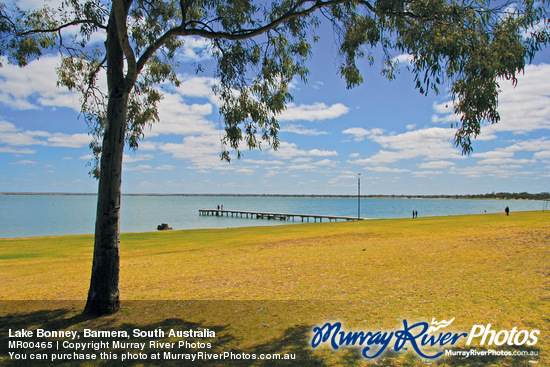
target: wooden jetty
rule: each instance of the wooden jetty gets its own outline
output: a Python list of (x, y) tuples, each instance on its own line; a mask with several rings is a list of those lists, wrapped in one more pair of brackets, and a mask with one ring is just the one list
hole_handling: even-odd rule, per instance
[(235, 210), (202, 209), (199, 209), (199, 215), (206, 216), (226, 216), (256, 219), (281, 220), (290, 220), (294, 221), (300, 217), (302, 222), (306, 221), (309, 222), (310, 218), (315, 222), (322, 222), (323, 219), (330, 221), (346, 220), (347, 221), (364, 220), (365, 218), (342, 216), (319, 215), (311, 214), (278, 213)]

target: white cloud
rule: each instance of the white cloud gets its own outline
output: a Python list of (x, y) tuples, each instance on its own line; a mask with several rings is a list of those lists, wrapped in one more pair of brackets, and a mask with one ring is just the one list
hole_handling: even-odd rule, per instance
[(349, 112), (349, 108), (342, 104), (338, 103), (329, 106), (324, 103), (315, 103), (311, 105), (297, 105), (293, 103), (288, 103), (285, 110), (278, 117), (278, 121), (293, 121), (300, 120), (313, 121), (337, 118), (348, 113)]
[(517, 151), (536, 151), (543, 150), (545, 147), (550, 146), (550, 140), (543, 138), (536, 139), (532, 139), (520, 141), (517, 141), (512, 145), (503, 150), (516, 152)]
[(447, 161), (430, 161), (432, 162), (423, 163), (418, 165), (419, 168), (424, 169), (438, 169), (445, 168), (453, 166), (455, 166), (455, 163)]
[(185, 136), (182, 143), (172, 143), (158, 144), (158, 148), (163, 152), (171, 154), (173, 158), (189, 160), (190, 164), (189, 168), (193, 169), (206, 170), (216, 169), (217, 170), (228, 170), (233, 168), (228, 163), (221, 161), (219, 155), (221, 151), (221, 146), (219, 134), (214, 133), (197, 136)]
[[(123, 156), (123, 162), (126, 163), (132, 163), (146, 160), (150, 160), (154, 158), (154, 154), (128, 154), (128, 153)], [(141, 150), (141, 146), (140, 144), (140, 148)]]
[(320, 81), (317, 81), (312, 84), (312, 88), (319, 90), (320, 89), (324, 86), (324, 83)]
[(159, 105), (159, 121), (154, 123), (150, 131), (145, 133), (147, 137), (152, 137), (160, 135), (194, 135), (209, 134), (216, 130), (214, 123), (205, 117), (213, 112), (213, 107), (211, 103), (201, 104), (186, 104), (182, 96), (178, 94), (170, 93), (166, 93)]
[(330, 160), (331, 159), (324, 159), (314, 163), (317, 166), (324, 166), (335, 167), (338, 163), (338, 162)]
[(18, 165), (30, 165), (34, 166), (36, 165), (40, 165), (40, 163), (35, 161), (27, 160), (21, 160), (16, 162), (12, 162), (9, 164)]
[(474, 158), (484, 158), (488, 159), (497, 158), (509, 158), (514, 156), (514, 152), (510, 150), (493, 150), (495, 151), (491, 151), (480, 153), (476, 153), (472, 154), (473, 159)]
[(47, 138), (47, 145), (58, 147), (80, 148), (89, 145), (92, 139), (90, 135), (84, 133), (78, 134), (73, 134), (55, 133), (48, 137)]
[(342, 172), (342, 174), (333, 178), (331, 178), (328, 182), (328, 184), (335, 185), (351, 185), (356, 186), (357, 184), (357, 178), (358, 178), (357, 174), (350, 172)]
[(300, 149), (299, 150), (296, 143), (281, 142), (277, 151), (270, 149), (269, 153), (280, 159), (291, 159), (295, 157), (299, 157), (301, 158), (311, 156), (321, 157), (332, 156), (336, 156), (339, 154), (335, 151), (329, 151), (325, 150), (313, 149), (308, 151)]
[(402, 63), (410, 64), (414, 60), (414, 56), (410, 54), (402, 54), (393, 58), (392, 61)]
[(368, 158), (360, 159), (349, 162), (351, 163), (360, 165), (369, 164), (395, 163), (400, 160), (414, 158), (410, 156), (408, 152), (398, 152), (394, 151), (380, 150), (380, 151)]
[(486, 128), (489, 132), (508, 131), (519, 133), (532, 131), (540, 129), (550, 129), (550, 64), (543, 64), (539, 65), (527, 65), (523, 75), (518, 75), (518, 82), (515, 88), (510, 82), (500, 82), (502, 91), (499, 96), (499, 112), (501, 116), (501, 121), (497, 124), (492, 125)]
[(378, 135), (372, 138), (376, 142), (385, 148), (396, 149), (400, 150), (407, 149), (418, 151), (415, 155), (421, 154), (425, 154), (427, 150), (432, 150), (437, 149), (438, 151), (445, 150), (453, 156), (459, 154), (457, 150), (451, 148), (451, 142), (454, 137), (454, 132), (452, 129), (436, 128), (426, 128), (393, 135)]
[[(24, 69), (4, 62), (4, 67), (0, 68), (0, 80), (3, 86), (0, 90), (0, 102), (10, 106), (15, 109), (37, 109), (45, 107), (67, 107), (80, 112), (79, 96), (63, 88), (56, 88), (57, 76), (55, 69), (61, 61), (59, 57), (48, 56), (31, 62)], [(207, 98), (212, 102), (216, 100), (211, 88), (214, 82), (214, 78), (188, 77), (180, 77), (182, 83), (175, 93), (165, 93), (164, 98), (159, 105), (159, 112), (160, 122), (154, 124), (151, 131), (146, 132), (146, 136), (157, 136), (163, 134), (171, 134), (182, 135), (208, 133), (215, 129), (214, 124), (205, 118), (213, 112), (213, 103), (197, 104), (186, 104), (182, 96)], [(28, 145), (39, 142), (31, 139), (35, 136), (27, 132), (26, 136), (18, 135), (19, 143), (15, 139), (11, 145)], [(63, 142), (64, 136), (51, 136), (51, 144), (65, 146), (68, 144)], [(100, 78), (100, 83), (105, 84), (104, 78)], [(76, 137), (79, 141), (83, 138)]]
[(393, 168), (389, 167), (381, 166), (376, 166), (372, 167), (364, 167), (365, 170), (373, 171), (378, 172), (397, 173), (410, 172), (410, 170), (408, 169)]
[(20, 146), (39, 145), (43, 143), (38, 139), (36, 139), (36, 134), (30, 131), (18, 131), (8, 130), (10, 131), (5, 131), (0, 134), (0, 143), (2, 143), (11, 146)]
[(124, 171), (136, 171), (147, 172), (162, 171), (171, 170), (175, 168), (175, 166), (171, 165), (163, 165), (155, 167), (151, 166), (152, 165), (147, 165), (129, 166), (125, 165), (124, 167)]
[(534, 161), (526, 159), (501, 158), (488, 158), (490, 159), (486, 159), (479, 161), (479, 164), (486, 165), (494, 165), (513, 164), (525, 164), (534, 163)]
[(55, 70), (59, 63), (60, 59), (58, 56), (47, 56), (37, 60), (31, 61), (27, 66), (23, 68), (3, 62), (4, 66), (0, 70), (0, 80), (2, 84), (0, 91), (0, 102), (5, 104), (12, 108), (21, 110), (30, 109), (37, 109), (41, 107), (65, 107), (80, 111), (80, 104), (78, 95), (63, 87), (57, 87), (57, 75)]
[(506, 164), (504, 165), (500, 165), (499, 167), (503, 169), (520, 169), (524, 166), (517, 164)]
[(213, 154), (220, 151), (219, 138), (218, 136), (206, 135), (201, 136), (188, 136), (184, 138), (182, 144), (172, 143), (160, 144), (159, 149), (165, 152), (172, 153), (174, 158), (180, 158), (187, 159), (196, 158)]
[(366, 129), (359, 127), (352, 127), (354, 128), (349, 128), (342, 131), (343, 134), (352, 135), (354, 140), (354, 141), (359, 142), (363, 141), (366, 138), (373, 138), (386, 132), (382, 129), (377, 128), (371, 129)]
[(153, 169), (151, 165), (140, 165), (138, 166), (133, 167), (131, 166), (124, 166), (124, 171), (145, 171)]
[(300, 157), (302, 158), (297, 158), (292, 160), (293, 163), (303, 163), (310, 162), (314, 159), (307, 157)]
[(243, 174), (250, 175), (254, 173), (255, 171), (253, 169), (247, 168), (241, 168), (234, 171), (234, 172), (239, 174)]
[(268, 177), (273, 177), (278, 175), (282, 173), (281, 172), (276, 170), (271, 170), (269, 171), (263, 176), (267, 178)]
[(178, 79), (179, 79), (181, 83), (179, 87), (174, 89), (182, 96), (195, 97), (201, 97), (210, 99), (214, 104), (214, 92), (211, 90), (216, 81), (214, 78), (193, 76), (191, 77), (183, 75), (178, 75)]
[(187, 61), (199, 61), (208, 59), (212, 58), (211, 41), (207, 39), (199, 37), (186, 37), (184, 47), (183, 45), (183, 50), (179, 52), (181, 58)]
[[(550, 64), (526, 65), (524, 73), (517, 76), (518, 82), (515, 88), (510, 81), (500, 81), (501, 91), (499, 95), (499, 102), (498, 111), (501, 118), (499, 122), (491, 125), (483, 126), (481, 135), (476, 138), (480, 140), (496, 139), (496, 133), (501, 132), (525, 133), (541, 129), (550, 129)], [(447, 102), (440, 104), (434, 104), (434, 113), (432, 121), (438, 123), (451, 123), (460, 120), (454, 114), (454, 106), (452, 102)]]
[(454, 137), (453, 130), (434, 127), (411, 131), (400, 134), (395, 134), (391, 133), (386, 135), (364, 134), (370, 139), (379, 144), (384, 148), (368, 158), (355, 160), (349, 162), (354, 164), (369, 165), (375, 165), (389, 163), (394, 163), (403, 160), (418, 158), (423, 158), (427, 160), (460, 159), (465, 158), (461, 155), (460, 151), (453, 147), (452, 141)]
[(59, 147), (78, 148), (86, 146), (90, 143), (92, 138), (87, 134), (75, 134), (53, 133), (42, 131), (19, 130), (15, 125), (1, 120), (0, 125), (0, 142), (8, 146), (22, 146), (39, 145)]
[(527, 171), (520, 172), (516, 170), (508, 169), (504, 167), (500, 166), (486, 165), (481, 165), (477, 166), (464, 168), (458, 168), (453, 170), (452, 173), (455, 174), (463, 175), (467, 177), (476, 178), (490, 177), (501, 178), (508, 178), (522, 176), (529, 176), (533, 174), (533, 172), (525, 172)]
[(435, 175), (439, 175), (443, 173), (444, 172), (439, 171), (435, 171), (431, 170), (432, 171), (417, 171), (412, 173), (414, 176), (419, 177), (427, 177)]
[(246, 163), (258, 165), (282, 165), (284, 164), (283, 161), (273, 160), (257, 160), (247, 159), (243, 159), (243, 162)]
[(476, 141), (488, 141), (497, 139), (498, 137), (497, 135), (488, 131), (484, 131), (482, 126), (482, 132), (476, 137), (475, 138)]
[(438, 103), (434, 103), (433, 106), (435, 113), (440, 114), (445, 114), (454, 113), (454, 105), (452, 101), (447, 101), (449, 102)]
[(33, 154), (37, 152), (38, 151), (30, 149), (24, 148), (20, 148), (4, 147), (0, 147), (0, 153), (4, 153), (23, 154)]
[(288, 169), (292, 170), (307, 171), (315, 171), (319, 169), (319, 167), (313, 164), (294, 164), (296, 165), (292, 165), (288, 166)]
[(312, 149), (312, 150), (307, 151), (307, 155), (320, 157), (329, 156), (336, 156), (339, 154), (335, 151), (329, 151), (316, 149)]
[(18, 131), (14, 124), (4, 121), (0, 121), (0, 133), (13, 133)]
[(158, 149), (159, 143), (155, 142), (147, 141), (140, 141), (139, 144), (139, 150), (142, 151), (154, 151)]
[(288, 125), (281, 128), (280, 131), (283, 132), (293, 133), (301, 135), (314, 136), (323, 135), (327, 135), (328, 133), (324, 131), (320, 131), (316, 129), (308, 129), (301, 125)]
[(541, 151), (534, 154), (533, 157), (537, 159), (550, 159), (550, 150), (543, 150), (545, 151)]

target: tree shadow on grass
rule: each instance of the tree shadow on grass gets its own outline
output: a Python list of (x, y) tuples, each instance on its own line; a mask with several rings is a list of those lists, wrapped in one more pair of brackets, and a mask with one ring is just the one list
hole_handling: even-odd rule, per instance
[[(120, 312), (114, 315), (96, 318), (83, 316), (81, 312), (83, 305), (50, 303), (12, 304), (5, 308), (5, 301), (0, 303), (0, 366), (103, 366), (107, 367), (124, 366), (201, 366), (284, 367), (303, 366), (307, 367), (350, 366), (419, 367), (427, 364), (413, 352), (397, 353), (389, 350), (375, 360), (369, 360), (362, 357), (360, 348), (342, 348), (333, 352), (329, 346), (323, 350), (310, 348), (312, 326), (302, 318), (301, 324), (294, 324), (298, 310), (287, 311), (297, 304), (250, 302), (207, 301), (190, 302), (136, 302), (129, 304)], [(539, 349), (525, 346), (494, 349), (520, 352), (533, 352), (532, 356), (483, 356), (479, 355), (443, 357), (429, 364), (450, 367), (467, 367), (502, 366), (526, 367), (539, 360)], [(16, 330), (35, 330), (39, 328), (52, 331), (76, 330), (81, 337), (75, 340), (68, 338), (17, 338), (9, 336), (9, 329), (14, 334)], [(83, 338), (83, 329), (102, 331), (127, 331), (128, 338)], [(169, 330), (184, 331), (213, 331), (216, 337), (169, 337)], [(62, 345), (63, 341), (85, 343), (110, 342), (97, 350), (90, 343), (85, 350), (77, 350)], [(40, 345), (29, 348), (10, 348), (9, 343), (14, 341), (33, 342), (53, 342), (51, 347)], [(146, 331), (163, 330), (164, 336), (147, 337), (134, 336), (135, 329)], [(151, 347), (150, 342), (177, 343), (171, 348)], [(79, 360), (74, 358), (74, 354), (96, 354), (96, 359)], [(458, 347), (451, 350), (465, 352), (473, 349), (480, 352), (487, 350), (480, 347)], [(51, 354), (70, 354), (71, 358), (51, 361)], [(200, 360), (185, 359), (198, 353), (202, 353)], [(47, 360), (30, 359), (43, 354), (47, 356)], [(129, 343), (119, 347), (112, 345), (116, 341)], [(19, 359), (10, 357), (9, 352), (19, 354)], [(139, 343), (145, 343), (145, 348), (136, 347)], [(282, 359), (274, 359), (272, 355), (278, 355)], [(62, 346), (57, 349), (58, 340)]]

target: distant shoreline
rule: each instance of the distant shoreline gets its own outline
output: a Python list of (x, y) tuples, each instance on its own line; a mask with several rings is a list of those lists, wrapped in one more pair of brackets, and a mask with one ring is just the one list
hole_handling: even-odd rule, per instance
[[(491, 194), (450, 195), (360, 195), (360, 198), (371, 199), (476, 199), (499, 200), (550, 200), (550, 193), (540, 193), (536, 194), (522, 193), (500, 193), (496, 194)], [(121, 196), (142, 196), (165, 197), (264, 197), (287, 198), (359, 198), (355, 195), (319, 194), (223, 194), (189, 194), (175, 193), (171, 194), (153, 193), (144, 193), (140, 194), (130, 193), (126, 193)], [(0, 195), (22, 195), (53, 196), (97, 196), (97, 193), (66, 193), (46, 192), (42, 193), (38, 192), (0, 192)]]

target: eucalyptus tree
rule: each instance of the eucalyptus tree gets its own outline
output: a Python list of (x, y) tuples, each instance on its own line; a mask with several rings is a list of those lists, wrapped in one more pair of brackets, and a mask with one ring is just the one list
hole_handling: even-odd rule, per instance
[[(546, 17), (547, 2), (527, 0), (492, 4), (487, 0), (276, 0), (271, 1), (231, 0), (62, 0), (48, 3), (40, 9), (22, 10), (15, 4), (0, 4), (0, 54), (3, 61), (23, 65), (47, 53), (57, 52), (61, 57), (57, 83), (81, 94), (81, 113), (86, 119), (94, 139), (91, 146), (96, 158), (92, 172), (99, 180), (94, 252), (91, 280), (85, 312), (98, 315), (116, 312), (119, 308), (119, 229), (122, 161), (124, 148), (136, 149), (146, 127), (158, 120), (158, 104), (162, 97), (162, 86), (168, 84), (179, 86), (177, 71), (180, 64), (179, 52), (189, 40), (200, 38), (209, 41), (211, 54), (216, 63), (214, 92), (220, 101), (219, 111), (225, 122), (221, 159), (229, 161), (231, 149), (240, 156), (239, 147), (256, 148), (262, 143), (278, 148), (278, 117), (292, 97), (289, 86), (294, 77), (306, 80), (308, 74), (307, 63), (312, 55), (312, 42), (337, 42), (339, 71), (349, 89), (363, 82), (360, 67), (374, 64), (374, 50), (381, 50), (381, 73), (391, 79), (396, 75), (395, 55), (409, 54), (416, 87), (422, 94), (448, 84), (454, 103), (454, 108), (461, 121), (456, 132), (455, 144), (468, 154), (482, 123), (496, 123), (499, 119), (497, 108), (500, 79), (516, 80), (516, 76), (548, 40)], [(335, 34), (328, 40), (320, 40), (315, 31), (325, 21)], [(99, 88), (102, 76), (106, 78), (107, 90)]]

